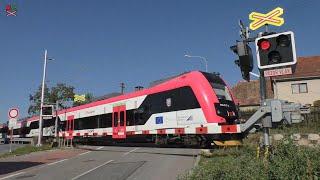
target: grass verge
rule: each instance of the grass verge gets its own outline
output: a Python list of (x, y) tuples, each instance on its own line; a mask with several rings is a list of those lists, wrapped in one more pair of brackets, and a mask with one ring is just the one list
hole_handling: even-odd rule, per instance
[(290, 140), (286, 140), (275, 145), (269, 158), (257, 157), (256, 149), (249, 146), (245, 146), (241, 148), (223, 149), (214, 150), (211, 156), (209, 157), (202, 156), (202, 157), (198, 166), (194, 168), (191, 174), (187, 174), (178, 178), (192, 180), (205, 179), (240, 179), (247, 179), (245, 180), (255, 179), (320, 179), (320, 148), (308, 148), (294, 145)]
[(34, 146), (28, 145), (21, 147), (18, 148), (14, 150), (10, 153), (5, 153), (0, 155), (0, 158), (3, 158), (12, 156), (16, 156), (32, 153), (32, 152), (43, 151), (52, 149), (51, 145), (50, 145), (45, 144), (40, 147), (36, 147)]
[(179, 177), (179, 179), (197, 180), (200, 179), (213, 179), (217, 180), (224, 179), (244, 179), (248, 180), (259, 179), (263, 180), (268, 179), (320, 179), (320, 146), (312, 147), (314, 148), (295, 145), (289, 137), (294, 133), (319, 133), (320, 125), (320, 121), (305, 121), (305, 122), (288, 126), (284, 126), (271, 130), (271, 134), (279, 133), (284, 135), (286, 138), (278, 142), (274, 142), (272, 150), (268, 158), (264, 158), (263, 153), (257, 158), (257, 146), (262, 133), (250, 134), (244, 141), (244, 146), (240, 148), (214, 149), (210, 156), (202, 156), (198, 166), (193, 169), (192, 172)]

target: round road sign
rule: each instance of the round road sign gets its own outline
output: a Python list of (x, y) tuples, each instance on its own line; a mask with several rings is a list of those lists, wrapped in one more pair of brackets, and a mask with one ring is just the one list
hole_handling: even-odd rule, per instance
[(11, 109), (10, 109), (8, 114), (9, 116), (9, 118), (17, 118), (19, 114), (19, 110), (17, 108), (13, 108)]

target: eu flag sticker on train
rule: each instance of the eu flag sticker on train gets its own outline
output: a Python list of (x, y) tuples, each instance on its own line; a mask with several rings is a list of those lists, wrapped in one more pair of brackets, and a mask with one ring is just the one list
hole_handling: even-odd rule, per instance
[(156, 124), (163, 124), (163, 117), (161, 116), (157, 117), (156, 118), (155, 121), (156, 119)]

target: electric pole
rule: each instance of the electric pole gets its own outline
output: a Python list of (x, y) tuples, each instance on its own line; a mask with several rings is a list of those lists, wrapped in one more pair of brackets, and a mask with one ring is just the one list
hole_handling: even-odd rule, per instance
[(120, 83), (121, 90), (121, 94), (124, 94), (125, 86), (126, 85), (122, 82), (123, 83)]

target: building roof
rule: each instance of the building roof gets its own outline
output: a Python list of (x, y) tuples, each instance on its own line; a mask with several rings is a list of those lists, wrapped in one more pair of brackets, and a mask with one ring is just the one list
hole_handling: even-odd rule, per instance
[(320, 56), (309, 56), (307, 57), (300, 57), (297, 59), (297, 63), (296, 68), (294, 73), (290, 75), (279, 76), (273, 79), (279, 80), (290, 79), (302, 78), (313, 77), (320, 77)]
[[(242, 106), (259, 105), (260, 103), (260, 85), (259, 80), (253, 80), (249, 82), (243, 81), (238, 82), (231, 90), (234, 98), (235, 98), (236, 103)], [(266, 80), (267, 98), (273, 98), (273, 92), (270, 79), (268, 79)]]

